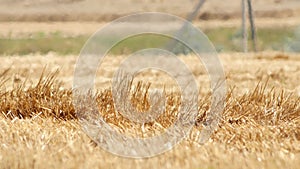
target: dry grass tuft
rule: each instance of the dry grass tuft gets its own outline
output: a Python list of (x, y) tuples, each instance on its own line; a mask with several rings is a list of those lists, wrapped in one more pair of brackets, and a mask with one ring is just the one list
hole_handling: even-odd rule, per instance
[[(44, 117), (53, 117), (66, 120), (73, 119), (75, 116), (74, 109), (72, 105), (72, 99), (71, 94), (72, 94), (71, 90), (67, 90), (63, 89), (61, 85), (55, 78), (58, 72), (59, 71), (45, 75), (42, 74), (37, 84), (33, 86), (26, 88), (26, 81), (20, 84), (16, 83), (12, 90), (6, 91), (1, 91), (0, 98), (0, 109), (2, 115), (6, 118), (13, 119), (17, 117), (22, 119), (27, 118), (33, 118), (37, 116)], [(6, 77), (2, 76), (0, 80)], [(0, 83), (4, 84), (4, 81)]]
[[(300, 99), (298, 95), (274, 88), (268, 87), (268, 81), (262, 81), (252, 91), (240, 96), (235, 95), (234, 88), (228, 93), (226, 103), (221, 122), (208, 143), (202, 149), (193, 144), (199, 139), (199, 132), (210, 110), (210, 95), (208, 94), (200, 98), (198, 107), (199, 113), (194, 128), (189, 137), (182, 147), (166, 154), (168, 158), (177, 159), (173, 162), (179, 169), (186, 164), (195, 167), (199, 166), (199, 160), (207, 165), (206, 167), (224, 168), (239, 168), (240, 166), (233, 167), (225, 162), (221, 165), (213, 162), (216, 158), (220, 161), (226, 159), (234, 161), (237, 155), (244, 163), (256, 168), (262, 163), (271, 168), (283, 168), (290, 167), (293, 161), (297, 161), (295, 155), (300, 152)], [(60, 159), (74, 159), (78, 164), (87, 159), (100, 166), (109, 167), (101, 162), (94, 161), (88, 158), (97, 159), (102, 159), (118, 161), (123, 159), (112, 157), (90, 144), (90, 139), (85, 136), (80, 129), (72, 102), (72, 90), (63, 88), (62, 84), (56, 80), (57, 72), (42, 75), (36, 85), (26, 87), (26, 82), (21, 84), (16, 83), (11, 90), (5, 89), (5, 83), (9, 69), (0, 73), (0, 110), (2, 117), (0, 117), (0, 139), (3, 143), (0, 147), (0, 159), (5, 161), (0, 168), (18, 168), (18, 166), (29, 168), (33, 166), (52, 166), (52, 161), (58, 161), (57, 166), (64, 166), (65, 162)], [(180, 94), (175, 92), (166, 93), (165, 112), (155, 121), (144, 124), (135, 123), (123, 117), (114, 107), (114, 101), (111, 88), (96, 93), (95, 98), (100, 114), (106, 122), (123, 133), (141, 137), (149, 137), (160, 133), (173, 124), (176, 119), (178, 111), (181, 105)], [(133, 106), (144, 113), (151, 108), (151, 84), (142, 82), (133, 83), (129, 79), (130, 89), (130, 100)], [(151, 166), (158, 163), (166, 164), (161, 156), (151, 161), (125, 161), (127, 165)], [(13, 150), (23, 151), (21, 155), (14, 157)], [(39, 154), (49, 157), (49, 162), (39, 158)], [(267, 160), (281, 159), (279, 163), (272, 163)], [(76, 167), (72, 161), (67, 166)], [(18, 161), (25, 156), (26, 162)], [(286, 159), (290, 163), (284, 163)], [(90, 166), (90, 162), (84, 165)], [(80, 154), (83, 150), (85, 154)], [(25, 154), (29, 151), (29, 156)], [(225, 154), (229, 153), (228, 158)]]
[(300, 107), (299, 102), (300, 97), (295, 95), (292, 93), (288, 93), (283, 90), (276, 90), (275, 88), (267, 89), (268, 81), (264, 83), (259, 83), (253, 91), (245, 94), (239, 97), (232, 96), (232, 92), (228, 97), (227, 104), (223, 117), (227, 117), (226, 121), (233, 124), (234, 123), (239, 124), (251, 122), (248, 120), (253, 120), (258, 123), (264, 125), (275, 125), (281, 123), (288, 122), (299, 118), (300, 112)]
[[(287, 93), (283, 90), (276, 90), (275, 88), (267, 89), (268, 81), (259, 83), (253, 91), (240, 96), (235, 96), (232, 90), (227, 96), (227, 100), (223, 114), (222, 124), (219, 126), (230, 126), (234, 129), (237, 126), (247, 125), (260, 126), (279, 126), (288, 123), (299, 122), (300, 112), (300, 98), (292, 93)], [(42, 75), (40, 79), (36, 85), (31, 87), (25, 88), (25, 83), (15, 85), (13, 89), (8, 91), (1, 91), (0, 96), (0, 111), (3, 116), (10, 119), (19, 118), (23, 119), (27, 118), (44, 117), (52, 117), (64, 120), (76, 119), (75, 109), (72, 104), (72, 91), (69, 89), (64, 89), (61, 84), (55, 78), (58, 72), (56, 72), (46, 75)], [(97, 94), (95, 98), (98, 105), (99, 111), (104, 120), (113, 126), (120, 128), (124, 131), (128, 129), (141, 130), (141, 124), (132, 122), (128, 119), (123, 117), (120, 112), (116, 112), (111, 90), (107, 89)], [(168, 93), (166, 96), (166, 108), (156, 121), (146, 123), (144, 127), (146, 128), (141, 134), (145, 136), (146, 131), (154, 131), (158, 129), (162, 131), (170, 126), (176, 121), (178, 110), (181, 105), (180, 93)], [(133, 83), (133, 78), (127, 82), (131, 86), (129, 90), (131, 94), (130, 98), (132, 106), (142, 112), (150, 109), (149, 94), (150, 83), (138, 82), (135, 86)], [(210, 111), (210, 106), (209, 95), (199, 100), (199, 114), (195, 126), (200, 129), (207, 116)], [(4, 84), (5, 79), (6, 70), (0, 76), (1, 80), (0, 84)], [(295, 136), (298, 140), (300, 134), (296, 132)]]

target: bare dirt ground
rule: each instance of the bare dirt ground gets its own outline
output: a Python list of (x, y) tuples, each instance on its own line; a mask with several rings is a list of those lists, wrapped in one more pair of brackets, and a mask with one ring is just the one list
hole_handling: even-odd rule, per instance
[[(110, 0), (66, 0), (62, 1), (58, 0), (57, 1), (47, 0), (34, 0), (30, 1), (26, 0), (17, 1), (5, 0), (0, 0), (0, 20), (3, 21), (110, 21), (118, 17), (138, 12), (165, 12), (177, 15), (182, 17), (186, 17), (191, 12), (198, 1), (194, 0), (187, 1), (181, 0), (170, 1), (164, 0), (144, 0), (140, 1), (134, 0), (108, 1)], [(298, 17), (300, 14), (300, 4), (298, 0), (253, 0), (255, 12), (257, 17), (285, 18), (290, 17)], [(207, 19), (225, 19), (240, 18), (240, 8), (241, 4), (240, 0), (224, 0), (222, 1), (216, 0), (207, 1), (197, 19), (209, 20)]]

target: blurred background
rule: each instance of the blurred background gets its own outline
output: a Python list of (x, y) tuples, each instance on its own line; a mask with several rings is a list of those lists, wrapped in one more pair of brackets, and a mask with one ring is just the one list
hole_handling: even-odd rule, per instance
[[(199, 2), (199, 0), (123, 0), (116, 1), (105, 0), (0, 0), (0, 55), (24, 55), (32, 53), (45, 54), (50, 52), (54, 52), (60, 55), (74, 54), (78, 54), (87, 39), (104, 24), (122, 16), (139, 12), (147, 12), (151, 11), (164, 12), (187, 18)], [(300, 52), (300, 0), (252, 0), (253, 10), (257, 35), (257, 47), (259, 51)], [(192, 22), (207, 34), (208, 38), (213, 42), (218, 52), (243, 52), (242, 13), (241, 0), (207, 0), (201, 8)], [(126, 50), (118, 50), (117, 54), (123, 54), (130, 51), (138, 41), (132, 41), (123, 45), (129, 48)], [(248, 30), (248, 39), (250, 43), (250, 28)], [(249, 51), (253, 51), (252, 47), (249, 43)], [(247, 27), (249, 28), (249, 23), (247, 19)], [(151, 43), (147, 43), (151, 48)]]

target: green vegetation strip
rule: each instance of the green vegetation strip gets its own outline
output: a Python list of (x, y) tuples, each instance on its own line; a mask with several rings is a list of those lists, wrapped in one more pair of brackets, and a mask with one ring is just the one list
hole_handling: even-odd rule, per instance
[[(72, 37), (63, 35), (63, 33), (58, 32), (45, 35), (42, 31), (30, 36), (19, 38), (0, 38), (0, 55), (24, 55), (32, 53), (36, 53), (45, 54), (49, 52), (55, 52), (62, 55), (73, 54), (78, 54), (85, 43), (88, 39), (90, 35), (83, 35)], [(266, 28), (257, 30), (258, 36), (258, 42), (259, 50), (276, 50), (280, 51), (285, 50), (295, 42), (300, 40), (300, 37), (297, 37), (295, 28)], [(236, 51), (234, 52), (242, 51), (242, 34), (240, 28), (218, 28), (206, 30), (204, 32), (216, 47), (217, 51), (221, 52)], [(166, 45), (170, 42), (170, 38), (148, 34), (150, 35), (136, 36), (124, 40), (115, 46), (111, 51), (112, 54), (123, 54), (130, 53), (137, 50), (145, 48), (159, 48)], [(106, 40), (108, 42), (113, 40), (114, 36), (108, 36)], [(251, 44), (249, 40), (249, 48)], [(105, 42), (100, 44), (105, 45)]]

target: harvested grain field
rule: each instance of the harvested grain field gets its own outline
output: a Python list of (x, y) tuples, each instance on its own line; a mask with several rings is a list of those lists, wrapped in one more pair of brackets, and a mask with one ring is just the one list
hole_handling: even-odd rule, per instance
[[(142, 159), (131, 159), (115, 156), (101, 149), (83, 132), (75, 114), (71, 96), (72, 76), (77, 56), (58, 56), (54, 54), (49, 54), (44, 56), (32, 55), (24, 56), (2, 57), (1, 77), (0, 108), (1, 115), (0, 128), (1, 143), (0, 150), (0, 168), (128, 168), (151, 168), (155, 167), (172, 168), (296, 168), (300, 165), (300, 106), (299, 102), (300, 96), (300, 59), (299, 55), (266, 52), (258, 54), (220, 54), (220, 58), (224, 65), (229, 91), (226, 101), (226, 105), (221, 122), (209, 141), (203, 145), (196, 144), (197, 134), (201, 129), (205, 113), (209, 113), (209, 91), (203, 67), (196, 65), (193, 56), (180, 56), (190, 67), (199, 84), (203, 85), (199, 102), (199, 116), (192, 132), (188, 138), (170, 151), (152, 158)], [(120, 118), (114, 110), (107, 108), (113, 105), (109, 84), (114, 71), (118, 64), (125, 56), (110, 56), (103, 64), (103, 71), (99, 71), (96, 79), (102, 79), (99, 83), (98, 101), (100, 113), (115, 129), (126, 128), (128, 120)], [(178, 94), (169, 92), (166, 115), (156, 122), (145, 125), (146, 130), (152, 131), (158, 124), (163, 128), (168, 126), (169, 120), (176, 115), (168, 110), (174, 106), (178, 108)], [(137, 78), (144, 83), (150, 82), (154, 84), (168, 83), (166, 75), (148, 72)], [(144, 132), (138, 124), (132, 124), (127, 128), (142, 137)], [(137, 104), (141, 104), (144, 97), (136, 97)], [(135, 91), (141, 93), (146, 89), (141, 87), (141, 91)], [(59, 72), (55, 73), (58, 68)]]
[[(241, 10), (241, 0), (211, 0), (206, 2), (192, 23), (204, 32), (215, 46), (226, 77), (227, 93), (224, 99), (225, 103), (218, 124), (207, 142), (200, 144), (200, 133), (209, 126), (209, 116), (213, 111), (210, 83), (211, 79), (201, 61), (191, 53), (175, 56), (188, 66), (198, 85), (196, 116), (188, 125), (192, 126), (191, 132), (178, 144), (168, 151), (150, 158), (127, 158), (109, 153), (103, 147), (97, 145), (110, 140), (110, 133), (104, 133), (95, 139), (89, 136), (82, 124), (82, 118), (88, 111), (78, 111), (73, 95), (76, 91), (73, 87), (74, 73), (80, 51), (88, 38), (95, 32), (114, 19), (138, 12), (165, 12), (184, 18), (189, 15), (198, 1), (175, 0), (171, 2), (164, 0), (124, 0), (120, 1), (98, 0), (0, 0), (0, 165), (0, 169), (55, 168), (164, 168), (175, 169), (179, 168), (212, 169), (298, 169), (300, 165), (300, 34), (300, 0), (252, 0), (256, 20), (258, 53), (242, 53)], [(182, 92), (174, 78), (164, 72), (156, 70), (143, 70), (133, 79), (122, 77), (124, 84), (130, 86), (124, 89), (120, 87), (119, 96), (127, 92), (129, 97), (120, 98), (132, 104), (134, 109), (147, 116), (147, 111), (156, 106), (151, 105), (152, 93), (155, 89), (160, 89), (164, 92), (165, 108), (155, 120), (141, 124), (133, 121), (117, 109), (112, 86), (112, 78), (126, 57), (138, 48), (136, 43), (146, 48), (163, 47), (166, 42), (149, 38), (156, 43), (148, 43), (147, 38), (132, 41), (128, 41), (106, 56), (98, 67), (94, 84), (95, 94), (83, 97), (95, 101), (96, 116), (101, 118), (119, 134), (144, 139), (165, 133), (180, 117), (178, 112), (183, 108), (188, 112), (194, 105), (181, 100)], [(112, 148), (127, 150), (131, 145), (120, 146), (117, 142)], [(149, 148), (156, 150), (165, 145), (156, 144)], [(173, 69), (178, 65), (171, 65)]]

